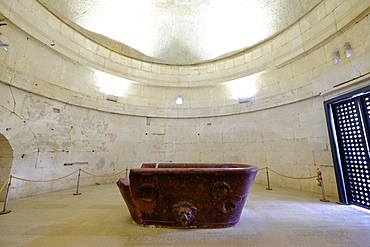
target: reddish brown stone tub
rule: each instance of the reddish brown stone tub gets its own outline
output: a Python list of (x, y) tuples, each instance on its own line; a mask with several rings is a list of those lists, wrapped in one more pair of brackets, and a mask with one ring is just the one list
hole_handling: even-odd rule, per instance
[(129, 178), (121, 178), (117, 184), (130, 212), (132, 219), (137, 225), (155, 227), (182, 228), (221, 228), (234, 226), (238, 222), (249, 191), (252, 185), (257, 172), (258, 168), (254, 166), (240, 164), (178, 163), (145, 163), (138, 169), (131, 169)]

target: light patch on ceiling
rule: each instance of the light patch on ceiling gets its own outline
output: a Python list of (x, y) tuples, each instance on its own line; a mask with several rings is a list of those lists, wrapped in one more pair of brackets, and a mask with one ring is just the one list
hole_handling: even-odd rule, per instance
[(96, 84), (100, 91), (106, 95), (123, 96), (126, 94), (132, 82), (132, 81), (119, 77), (94, 69), (94, 75), (96, 80)]
[(121, 52), (132, 54), (128, 51), (134, 50), (159, 62), (167, 64), (192, 64), (221, 58), (252, 46), (281, 31), (303, 16), (322, 0), (278, 0), (272, 1), (250, 0), (234, 0), (230, 1), (220, 0), (143, 0), (137, 1), (123, 0), (37, 0), (62, 19), (72, 22), (89, 31), (100, 34), (110, 39), (106, 44), (113, 44), (117, 41), (128, 46)]
[(252, 5), (245, 1), (215, 1), (215, 3), (211, 5), (206, 14), (206, 19), (205, 24), (203, 41), (209, 52), (209, 56), (214, 58), (230, 51), (238, 50), (262, 40), (268, 37), (268, 35), (271, 31), (268, 25), (271, 16), (267, 15), (267, 12), (263, 5), (257, 4)]
[(89, 8), (91, 15), (81, 16), (76, 20), (77, 24), (81, 23), (81, 26), (88, 30), (104, 35), (115, 40), (120, 41), (127, 45), (136, 49), (145, 54), (151, 56), (152, 54), (153, 39), (156, 35), (155, 20), (152, 20), (156, 13), (153, 13), (153, 6), (147, 4), (147, 1), (123, 1), (107, 0), (101, 1), (97, 0), (93, 0), (94, 3)]

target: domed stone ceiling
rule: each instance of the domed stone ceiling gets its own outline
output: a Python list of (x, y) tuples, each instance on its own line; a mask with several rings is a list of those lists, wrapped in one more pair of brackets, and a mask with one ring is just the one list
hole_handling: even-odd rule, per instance
[(38, 1), (61, 19), (78, 29), (91, 38), (112, 50), (137, 59), (158, 63), (183, 65), (200, 63), (225, 57), (252, 46), (280, 32), (303, 16), (322, 0), (233, 0), (229, 1), (221, 0), (142, 0), (138, 1), (128, 0), (40, 0)]

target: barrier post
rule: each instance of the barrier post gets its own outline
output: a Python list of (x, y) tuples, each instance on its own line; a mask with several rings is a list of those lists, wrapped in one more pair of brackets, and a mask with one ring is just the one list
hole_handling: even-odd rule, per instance
[(320, 170), (317, 171), (317, 176), (318, 186), (322, 187), (321, 188), (322, 194), (322, 199), (320, 199), (320, 201), (325, 202), (330, 202), (330, 201), (326, 199), (324, 185), (322, 177), (322, 174)]
[(77, 186), (76, 193), (72, 194), (75, 195), (81, 195), (81, 193), (79, 193), (80, 176), (81, 170), (81, 169), (79, 169), (78, 178), (77, 182)]
[(7, 189), (5, 201), (4, 202), (3, 211), (0, 211), (0, 215), (2, 214), (6, 214), (11, 212), (11, 211), (6, 209), (7, 207), (8, 202), (9, 198), (10, 188), (11, 184), (11, 180), (12, 176), (10, 175)]
[(266, 167), (266, 171), (267, 181), (267, 186), (266, 190), (272, 190), (270, 187), (270, 183), (269, 176), (268, 167)]

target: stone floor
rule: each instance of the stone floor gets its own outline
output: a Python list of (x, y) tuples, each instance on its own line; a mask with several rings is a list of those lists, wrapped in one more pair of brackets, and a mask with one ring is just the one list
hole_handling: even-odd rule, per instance
[(197, 229), (187, 230), (144, 228), (132, 224), (128, 211), (115, 184), (107, 184), (80, 188), (81, 195), (77, 196), (72, 195), (75, 190), (69, 190), (35, 196), (27, 198), (12, 200), (8, 203), (9, 214), (0, 215), (0, 246), (49, 246), (154, 246), (275, 246), (341, 246), (345, 247), (370, 246), (370, 212), (356, 207), (335, 204), (335, 199), (329, 198), (333, 202), (319, 202), (321, 195), (294, 190), (274, 187), (271, 191), (265, 190), (265, 186), (256, 184), (253, 187), (246, 204), (239, 223), (234, 227), (223, 229)]

